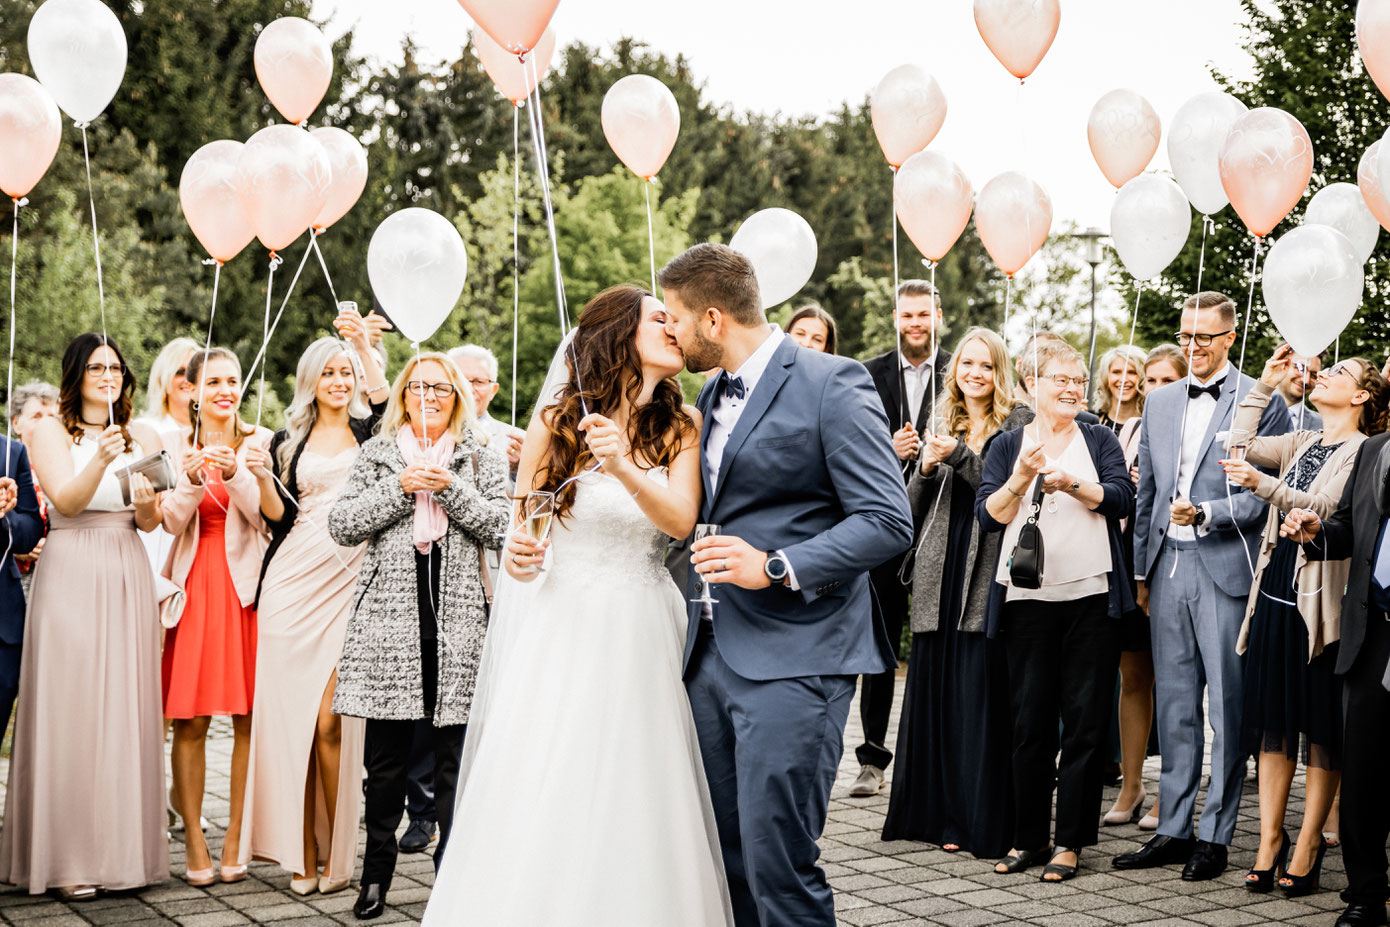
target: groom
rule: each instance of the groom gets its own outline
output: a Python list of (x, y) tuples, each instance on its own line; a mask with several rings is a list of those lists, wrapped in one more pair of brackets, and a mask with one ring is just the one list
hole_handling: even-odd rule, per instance
[(802, 349), (767, 323), (751, 262), (726, 246), (701, 243), (672, 260), (659, 274), (668, 310), (668, 331), (679, 343), (690, 371), (722, 368), (701, 393), (704, 500), (699, 521), (721, 525), (720, 533), (692, 545), (692, 567), (713, 585), (717, 605), (692, 607), (684, 673), (714, 807), (737, 927), (835, 926), (832, 892), (816, 861), (856, 678), (895, 666), (894, 651), (876, 619), (867, 572), (911, 545), (913, 523), (882, 407), (865, 367), (851, 360)]

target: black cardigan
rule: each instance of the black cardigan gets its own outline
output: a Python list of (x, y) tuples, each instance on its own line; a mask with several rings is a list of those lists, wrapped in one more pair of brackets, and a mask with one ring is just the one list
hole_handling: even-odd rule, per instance
[[(294, 525), (298, 509), (299, 491), (297, 480), (297, 469), (300, 458), (307, 444), (307, 439), (296, 448), (289, 465), (287, 475), (281, 472), (278, 455), (279, 450), (288, 436), (287, 431), (282, 428), (275, 433), (270, 446), (271, 465), (277, 481), (276, 489), (284, 504), (284, 512), (279, 520), (273, 520), (263, 515), (271, 534), (271, 540), (264, 556), (253, 607), (259, 608), (259, 600), (268, 568), (278, 550)], [(371, 413), (366, 419), (350, 419), (350, 427), (359, 445), (363, 444), (375, 434), (385, 407), (384, 403), (371, 405)]]

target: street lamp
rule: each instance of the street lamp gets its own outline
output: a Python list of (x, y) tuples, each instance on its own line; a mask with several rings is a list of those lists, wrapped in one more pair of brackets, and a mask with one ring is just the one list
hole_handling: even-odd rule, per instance
[(1090, 336), (1089, 341), (1088, 374), (1089, 380), (1087, 392), (1087, 404), (1089, 405), (1094, 384), (1097, 331), (1096, 301), (1097, 291), (1097, 269), (1103, 258), (1101, 239), (1105, 237), (1105, 233), (1093, 227), (1082, 232), (1076, 233), (1076, 237), (1085, 239), (1085, 259), (1091, 269)]

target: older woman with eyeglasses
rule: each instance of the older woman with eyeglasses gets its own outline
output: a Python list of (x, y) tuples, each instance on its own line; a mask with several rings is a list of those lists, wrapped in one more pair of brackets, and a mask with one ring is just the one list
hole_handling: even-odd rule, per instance
[[(1026, 370), (1037, 416), (1031, 424), (996, 435), (988, 452), (976, 500), (976, 513), (983, 531), (1004, 531), (998, 569), (987, 615), (986, 633), (1003, 636), (1009, 671), (1013, 715), (1012, 768), (1015, 804), (1014, 847), (994, 868), (999, 873), (1018, 873), (1046, 860), (1042, 881), (1057, 882), (1075, 877), (1081, 848), (1097, 843), (1097, 817), (1119, 651), (1120, 618), (1134, 606), (1121, 539), (1121, 521), (1134, 513), (1135, 490), (1117, 438), (1106, 425), (1077, 425), (1088, 381), (1081, 355), (1065, 343), (1037, 343)], [(1041, 531), (1044, 554), (1041, 567), (1031, 578), (1013, 567), (1022, 528), (1032, 519)], [(1055, 846), (1049, 841), (1054, 781), (1057, 795)]]

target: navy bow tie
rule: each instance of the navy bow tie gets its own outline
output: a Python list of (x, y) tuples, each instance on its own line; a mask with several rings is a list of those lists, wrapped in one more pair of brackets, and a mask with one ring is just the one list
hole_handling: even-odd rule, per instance
[(739, 377), (726, 375), (722, 385), (723, 395), (727, 398), (732, 398), (743, 399), (746, 395), (747, 391), (743, 382)]
[(1224, 384), (1224, 377), (1223, 379), (1204, 386), (1190, 382), (1188, 386), (1188, 391), (1189, 399), (1196, 399), (1205, 394), (1210, 395), (1213, 399), (1219, 401), (1219, 397), (1221, 389)]

